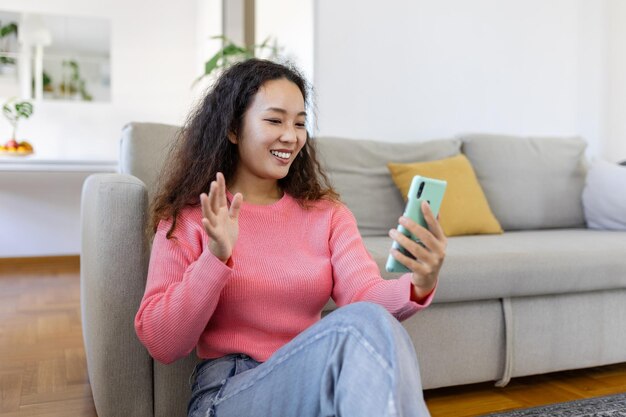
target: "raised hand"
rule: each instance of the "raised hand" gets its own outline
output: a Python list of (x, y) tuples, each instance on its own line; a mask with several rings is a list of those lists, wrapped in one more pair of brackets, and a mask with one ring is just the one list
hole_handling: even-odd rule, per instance
[(203, 193), (200, 196), (203, 217), (202, 222), (205, 230), (210, 238), (209, 249), (217, 258), (226, 263), (231, 256), (238, 236), (238, 218), (243, 196), (239, 193), (235, 194), (229, 209), (226, 194), (226, 189), (224, 175), (218, 171), (215, 181), (211, 182), (210, 187), (209, 194)]
[(392, 249), (391, 253), (397, 260), (411, 270), (415, 294), (418, 299), (422, 299), (432, 291), (436, 285), (439, 273), (445, 257), (447, 239), (439, 223), (433, 214), (428, 203), (422, 202), (422, 211), (429, 229), (424, 228), (409, 218), (402, 216), (398, 222), (420, 240), (419, 244), (395, 229), (390, 230), (389, 236), (397, 242), (417, 259), (412, 259), (396, 249)]

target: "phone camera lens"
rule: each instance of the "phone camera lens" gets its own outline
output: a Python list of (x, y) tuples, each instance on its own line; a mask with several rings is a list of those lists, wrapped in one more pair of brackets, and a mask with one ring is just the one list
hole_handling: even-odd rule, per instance
[(417, 193), (417, 198), (419, 199), (421, 197), (425, 184), (425, 182), (421, 182)]

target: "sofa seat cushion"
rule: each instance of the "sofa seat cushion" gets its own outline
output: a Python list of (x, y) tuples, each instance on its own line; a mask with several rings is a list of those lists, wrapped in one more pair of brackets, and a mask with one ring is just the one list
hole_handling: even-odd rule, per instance
[[(554, 229), (550, 230), (506, 232), (500, 235), (462, 236), (449, 238), (447, 254), (442, 270), (438, 291), (434, 302), (450, 302), (513, 297), (570, 293), (621, 288), (626, 288), (626, 233), (585, 229)], [(385, 237), (365, 238), (366, 246), (378, 264), (385, 278), (397, 278), (398, 274), (384, 272), (384, 266), (392, 239)]]

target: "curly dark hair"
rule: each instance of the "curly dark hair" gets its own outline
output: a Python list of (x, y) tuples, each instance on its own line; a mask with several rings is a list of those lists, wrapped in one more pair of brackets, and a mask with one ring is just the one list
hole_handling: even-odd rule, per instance
[[(150, 207), (149, 231), (156, 232), (160, 220), (173, 218), (172, 225), (166, 236), (171, 238), (176, 226), (176, 218), (181, 209), (189, 205), (199, 205), (199, 195), (209, 190), (210, 184), (216, 177), (217, 172), (222, 172), (227, 179), (234, 176), (239, 159), (237, 146), (228, 140), (229, 132), (237, 135), (241, 131), (245, 113), (259, 89), (267, 80), (286, 79), (294, 83), (300, 90), (306, 106), (310, 86), (296, 68), (261, 59), (250, 59), (232, 66), (223, 73), (197, 107), (192, 111), (173, 144), (157, 183), (157, 191)], [(307, 130), (307, 139), (299, 155), (293, 162), (287, 175), (278, 181), (279, 187), (297, 200), (302, 207), (308, 208), (311, 202), (323, 199), (338, 200), (339, 196), (330, 184), (317, 159), (314, 142), (310, 138)]]

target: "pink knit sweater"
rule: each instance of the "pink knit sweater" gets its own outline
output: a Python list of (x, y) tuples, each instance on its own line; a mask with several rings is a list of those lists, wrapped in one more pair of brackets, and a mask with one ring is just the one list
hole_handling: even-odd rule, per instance
[(145, 293), (135, 320), (135, 327), (138, 337), (155, 359), (168, 364), (187, 355), (195, 348), (200, 358), (216, 358), (231, 353), (244, 353), (259, 361), (265, 361), (278, 349), (321, 318), (321, 311), (331, 296), (339, 307), (359, 300), (381, 304), (400, 321), (431, 304), (434, 291), (421, 305), (409, 299), (413, 289), (408, 273), (396, 280), (382, 280), (378, 267), (364, 247), (353, 215), (343, 204), (319, 200), (312, 209), (302, 209), (295, 199), (286, 194), (272, 205), (242, 204), (239, 220), (239, 236), (231, 258), (225, 265), (207, 249), (209, 239), (201, 223), (202, 214), (200, 207), (188, 207), (179, 214), (173, 240), (165, 238), (172, 221), (160, 221), (153, 244)]

